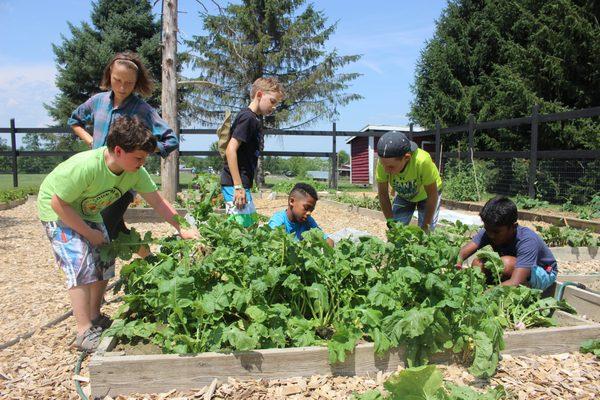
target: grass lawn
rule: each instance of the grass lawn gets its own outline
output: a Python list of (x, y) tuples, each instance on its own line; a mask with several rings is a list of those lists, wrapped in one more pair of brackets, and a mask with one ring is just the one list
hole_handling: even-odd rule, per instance
[[(28, 187), (39, 187), (44, 178), (45, 178), (46, 174), (18, 174), (18, 181), (19, 187), (23, 188)], [(13, 189), (13, 178), (11, 174), (0, 174), (0, 190), (5, 189)]]
[[(338, 190), (345, 192), (368, 192), (372, 191), (372, 185), (368, 185), (367, 187), (358, 186), (358, 185), (351, 184), (349, 178), (338, 178)], [(269, 175), (265, 177), (265, 182), (267, 187), (271, 187), (275, 184), (279, 182), (286, 181), (300, 181), (299, 177), (291, 177), (291, 178), (281, 175)], [(323, 182), (326, 184), (328, 182)]]

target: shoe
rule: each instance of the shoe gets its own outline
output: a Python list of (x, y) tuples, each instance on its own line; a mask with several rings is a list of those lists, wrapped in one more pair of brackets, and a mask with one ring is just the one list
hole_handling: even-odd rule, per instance
[(104, 330), (108, 329), (111, 325), (113, 321), (111, 318), (106, 315), (101, 313), (99, 316), (91, 321), (92, 325), (96, 327), (100, 327), (103, 331)]
[(92, 326), (85, 331), (82, 335), (77, 335), (75, 340), (75, 344), (78, 350), (92, 352), (96, 350), (100, 342), (101, 330), (98, 326)]

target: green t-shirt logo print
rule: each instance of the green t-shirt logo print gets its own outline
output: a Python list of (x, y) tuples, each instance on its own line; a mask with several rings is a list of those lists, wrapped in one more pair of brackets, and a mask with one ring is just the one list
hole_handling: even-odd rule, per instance
[(405, 182), (394, 181), (392, 185), (394, 189), (398, 195), (403, 198), (408, 199), (412, 198), (417, 195), (419, 191), (419, 187), (415, 181), (411, 181)]
[(82, 200), (81, 207), (82, 213), (85, 215), (94, 215), (108, 206), (117, 200), (123, 195), (121, 191), (117, 188), (114, 187), (93, 197), (88, 197)]

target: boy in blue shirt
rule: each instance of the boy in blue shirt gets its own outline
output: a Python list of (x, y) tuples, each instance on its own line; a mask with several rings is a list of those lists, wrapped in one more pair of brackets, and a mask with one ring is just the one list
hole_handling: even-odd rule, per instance
[[(509, 198), (502, 196), (497, 196), (486, 203), (479, 214), (485, 226), (473, 238), (471, 242), (461, 248), (457, 268), (462, 268), (463, 261), (480, 249), (489, 244), (500, 255), (504, 265), (504, 269), (500, 284), (511, 286), (526, 285), (536, 289), (545, 290), (555, 282), (558, 271), (557, 263), (552, 253), (541, 237), (529, 228), (521, 226), (517, 223), (517, 207)], [(489, 273), (478, 258), (472, 262), (472, 266), (481, 268), (485, 274)]]
[[(314, 228), (321, 229), (311, 215), (315, 208), (318, 197), (316, 191), (311, 185), (304, 183), (297, 183), (290, 192), (288, 199), (288, 208), (274, 214), (269, 221), (268, 225), (274, 229), (280, 226), (284, 226), (287, 233), (294, 233), (297, 240), (302, 240), (302, 233)], [(324, 237), (329, 245), (333, 247), (334, 243), (332, 239), (328, 237), (324, 233)]]

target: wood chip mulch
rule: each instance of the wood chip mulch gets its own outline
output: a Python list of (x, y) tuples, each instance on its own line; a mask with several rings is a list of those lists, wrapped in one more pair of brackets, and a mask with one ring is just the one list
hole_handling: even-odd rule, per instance
[[(32, 337), (0, 351), (0, 399), (78, 399), (73, 380), (73, 369), (79, 353), (71, 347), (74, 337), (75, 320), (71, 317), (48, 329), (39, 330), (42, 325), (69, 310), (69, 302), (62, 275), (55, 267), (49, 243), (38, 220), (34, 200), (30, 199), (26, 204), (0, 213), (0, 344), (31, 330), (38, 329)], [(595, 399), (600, 391), (600, 361), (591, 355), (573, 353), (544, 356), (504, 356), (498, 372), (490, 382), (476, 380), (460, 365), (441, 366), (446, 380), (479, 388), (502, 384), (518, 399)], [(388, 373), (360, 377), (340, 377), (318, 376), (280, 380), (228, 381), (185, 392), (175, 391), (159, 394), (140, 394), (116, 397), (120, 399), (289, 399), (346, 399), (353, 393), (381, 387)], [(385, 234), (385, 223), (320, 204), (313, 215), (326, 232), (330, 233), (348, 227), (366, 231), (383, 238)], [(260, 213), (267, 215), (285, 207), (285, 200), (256, 200)], [(141, 233), (150, 229), (158, 236), (171, 233), (170, 227), (166, 224), (134, 224)], [(103, 310), (109, 314), (115, 311), (120, 303), (112, 301), (116, 296), (110, 292)], [(84, 363), (80, 376), (84, 390), (89, 393), (87, 359)]]

